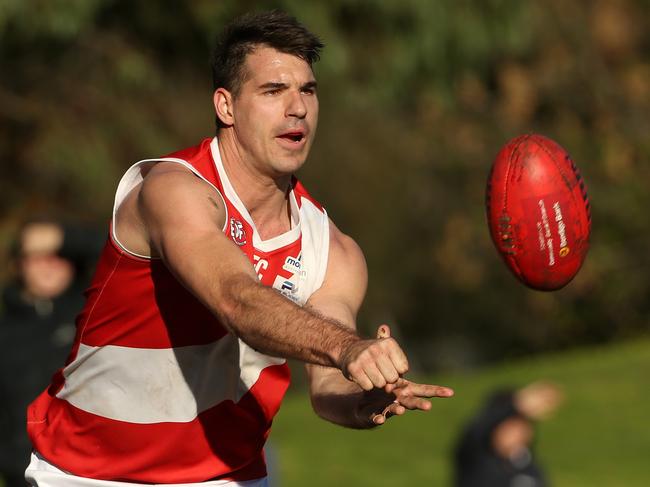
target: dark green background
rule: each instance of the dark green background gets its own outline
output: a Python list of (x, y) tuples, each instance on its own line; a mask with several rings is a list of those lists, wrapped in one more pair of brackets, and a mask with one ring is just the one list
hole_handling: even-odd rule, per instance
[[(320, 83), (321, 122), (312, 157), (300, 175), (313, 193), (324, 202), (336, 223), (362, 245), (370, 268), (370, 288), (359, 327), (369, 335), (380, 322), (390, 322), (418, 370), (458, 369), (516, 356), (632, 337), (649, 329), (650, 164), (650, 4), (647, 0), (575, 1), (519, 1), (339, 0), (255, 2), (233, 1), (3, 0), (0, 6), (0, 243), (5, 252), (17, 224), (30, 214), (46, 212), (103, 224), (108, 220), (117, 179), (131, 162), (188, 146), (213, 133), (209, 57), (214, 35), (233, 15), (256, 8), (282, 7), (295, 15), (323, 38), (327, 46), (315, 70)], [(593, 209), (592, 249), (576, 280), (558, 293), (542, 293), (526, 289), (511, 276), (497, 256), (488, 235), (484, 213), (484, 186), (493, 157), (507, 140), (525, 132), (540, 132), (555, 139), (569, 151), (587, 182)]]

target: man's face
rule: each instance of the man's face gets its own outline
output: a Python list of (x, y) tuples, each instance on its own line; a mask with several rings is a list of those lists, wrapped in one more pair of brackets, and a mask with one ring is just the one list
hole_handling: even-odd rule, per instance
[(244, 81), (237, 96), (232, 99), (232, 109), (234, 133), (239, 147), (243, 150), (245, 159), (263, 173), (275, 177), (292, 173), (301, 167), (307, 158), (316, 130), (319, 106), (316, 91), (316, 82), (311, 68), (307, 62), (293, 55), (282, 53), (272, 48), (260, 46), (248, 55), (245, 62), (245, 74)]

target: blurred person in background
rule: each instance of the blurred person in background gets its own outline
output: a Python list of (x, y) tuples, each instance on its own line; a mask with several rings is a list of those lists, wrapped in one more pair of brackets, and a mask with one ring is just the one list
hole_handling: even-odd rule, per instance
[(24, 477), (25, 458), (29, 456), (31, 449), (25, 426), (27, 406), (49, 382), (54, 371), (64, 364), (75, 334), (74, 320), (83, 302), (82, 292), (89, 281), (89, 272), (98, 254), (101, 242), (95, 232), (62, 224), (50, 219), (44, 218), (31, 220), (21, 228), (12, 250), (12, 265), (15, 277), (3, 291), (3, 306), (0, 318), (0, 341), (2, 348), (0, 355), (0, 474), (8, 487), (26, 485)]
[(264, 487), (268, 482), (263, 447), (290, 380), (287, 357), (307, 363), (312, 407), (322, 418), (350, 428), (373, 428), (409, 410), (430, 410), (430, 397), (451, 397), (454, 392), (445, 387), (413, 383), (402, 377), (409, 369), (407, 357), (385, 324), (378, 328), (376, 337), (364, 339), (356, 331), (356, 316), (367, 289), (367, 268), (361, 249), (332, 223), (326, 212), (294, 176), (307, 157), (317, 128), (318, 98), (312, 63), (318, 59), (322, 43), (293, 17), (278, 11), (241, 16), (224, 29), (215, 51), (213, 69), (217, 136), (166, 157), (140, 161), (129, 169), (118, 185), (109, 239), (101, 255), (78, 324), (78, 331), (67, 366), (55, 375), (52, 385), (29, 406), (28, 428), (35, 450), (25, 476), (35, 486), (104, 486), (149, 484)]
[(480, 410), (466, 425), (455, 450), (454, 459), (455, 487), (547, 487), (548, 483), (543, 471), (536, 461), (533, 452), (533, 444), (535, 436), (535, 422), (550, 417), (564, 399), (559, 387), (551, 383), (542, 381), (532, 383), (518, 390), (506, 389), (496, 391), (489, 396)]

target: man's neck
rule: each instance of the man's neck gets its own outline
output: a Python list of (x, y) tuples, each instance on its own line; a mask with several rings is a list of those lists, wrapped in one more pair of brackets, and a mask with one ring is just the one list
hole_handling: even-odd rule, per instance
[(222, 162), (228, 178), (235, 191), (248, 211), (262, 240), (267, 240), (288, 231), (291, 227), (288, 197), (291, 183), (291, 175), (283, 175), (276, 178), (259, 171), (229, 133), (222, 131), (218, 137), (218, 145)]

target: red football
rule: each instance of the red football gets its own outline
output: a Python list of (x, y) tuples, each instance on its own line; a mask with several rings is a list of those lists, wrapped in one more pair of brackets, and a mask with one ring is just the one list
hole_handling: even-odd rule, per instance
[(537, 290), (556, 290), (566, 285), (578, 272), (588, 251), (591, 225), (590, 207), (584, 182), (577, 168), (566, 151), (552, 139), (536, 134), (529, 134), (517, 137), (508, 142), (497, 155), (492, 167), (488, 181), (486, 195), (487, 220), (492, 239), (498, 251), (514, 275), (526, 285)]

